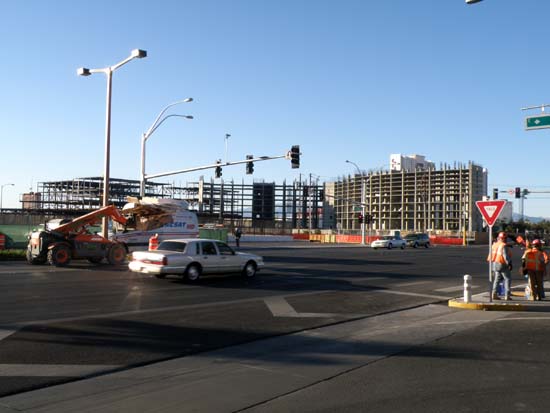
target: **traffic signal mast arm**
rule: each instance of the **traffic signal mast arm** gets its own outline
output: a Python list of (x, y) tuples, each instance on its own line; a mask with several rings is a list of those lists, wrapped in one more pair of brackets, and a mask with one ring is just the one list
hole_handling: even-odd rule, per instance
[(150, 179), (167, 176), (197, 171), (207, 169), (214, 169), (218, 167), (222, 167), (241, 164), (245, 164), (249, 162), (257, 162), (278, 159), (284, 158), (289, 160), (288, 153), (280, 156), (263, 156), (256, 158), (239, 161), (234, 161), (222, 163), (217, 163), (209, 165), (203, 166), (180, 170), (162, 173), (153, 174), (149, 174), (145, 175), (145, 179), (149, 180)]

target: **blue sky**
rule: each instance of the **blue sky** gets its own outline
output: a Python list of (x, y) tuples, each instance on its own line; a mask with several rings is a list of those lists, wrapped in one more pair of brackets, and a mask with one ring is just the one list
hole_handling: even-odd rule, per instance
[[(355, 171), (346, 158), (366, 169), (388, 165), (390, 153), (422, 154), (437, 164), (473, 161), (489, 169), (489, 187), (505, 190), (516, 186), (550, 192), (550, 179), (545, 168), (548, 163), (550, 130), (524, 132), (523, 121), (526, 114), (520, 107), (550, 103), (550, 54), (545, 43), (550, 2), (542, 0), (486, 0), (470, 7), (462, 0), (327, 1), (323, 0), (143, 1), (1, 1), (0, 45), (2, 50), (0, 83), (2, 138), (0, 184), (15, 183), (3, 191), (3, 207), (19, 207), (20, 194), (36, 188), (37, 182), (103, 175), (106, 77), (102, 74), (79, 78), (77, 67), (104, 68), (123, 60), (133, 48), (146, 49), (149, 57), (131, 62), (113, 73), (111, 177), (139, 179), (140, 138), (167, 104), (192, 96), (195, 102), (175, 106), (170, 113), (194, 115), (195, 120), (168, 119), (147, 142), (147, 173), (158, 173), (210, 164), (220, 158), (225, 159), (225, 134), (229, 132), (228, 160), (243, 160), (247, 154), (277, 156), (299, 143), (302, 154), (301, 169), (290, 169), (290, 162), (284, 159), (257, 163), (253, 177), (245, 175), (245, 165), (224, 168), (223, 179), (289, 181), (311, 173), (329, 180)], [(525, 201), (526, 215), (550, 216), (550, 194), (538, 193)], [(213, 170), (161, 178), (179, 185), (213, 176)]]

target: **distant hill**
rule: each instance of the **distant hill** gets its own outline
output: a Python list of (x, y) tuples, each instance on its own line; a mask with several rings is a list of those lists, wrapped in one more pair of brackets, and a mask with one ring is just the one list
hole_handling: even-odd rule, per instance
[[(524, 216), (524, 221), (534, 223), (538, 223), (544, 220), (550, 220), (550, 218), (540, 217), (536, 217)], [(513, 221), (519, 221), (521, 217), (521, 215), (517, 213), (513, 213), (512, 216)]]

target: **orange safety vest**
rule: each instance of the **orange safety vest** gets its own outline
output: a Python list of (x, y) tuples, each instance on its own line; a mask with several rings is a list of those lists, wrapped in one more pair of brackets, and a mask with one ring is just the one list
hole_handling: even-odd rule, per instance
[(524, 266), (527, 270), (536, 271), (540, 271), (544, 270), (544, 257), (542, 252), (535, 248), (532, 248), (524, 253), (523, 259), (525, 263)]
[[(503, 254), (504, 252), (504, 248), (506, 248), (506, 244), (503, 242), (499, 240), (493, 244), (491, 250), (491, 254), (488, 256), (487, 261), (494, 262), (502, 264), (506, 264), (506, 261)], [(511, 254), (509, 250), (508, 253), (509, 258), (511, 258)]]
[(158, 234), (154, 234), (156, 235), (150, 237), (149, 242), (149, 249), (150, 251), (159, 249), (158, 248), (158, 238), (159, 240)]

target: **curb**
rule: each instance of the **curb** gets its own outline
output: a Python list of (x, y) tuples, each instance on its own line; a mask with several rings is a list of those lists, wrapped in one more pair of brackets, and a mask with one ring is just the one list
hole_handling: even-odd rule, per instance
[(527, 309), (525, 305), (514, 303), (497, 303), (499, 304), (491, 303), (466, 303), (462, 301), (456, 299), (452, 299), (447, 302), (449, 307), (466, 309), (473, 310), (498, 311), (526, 311)]

